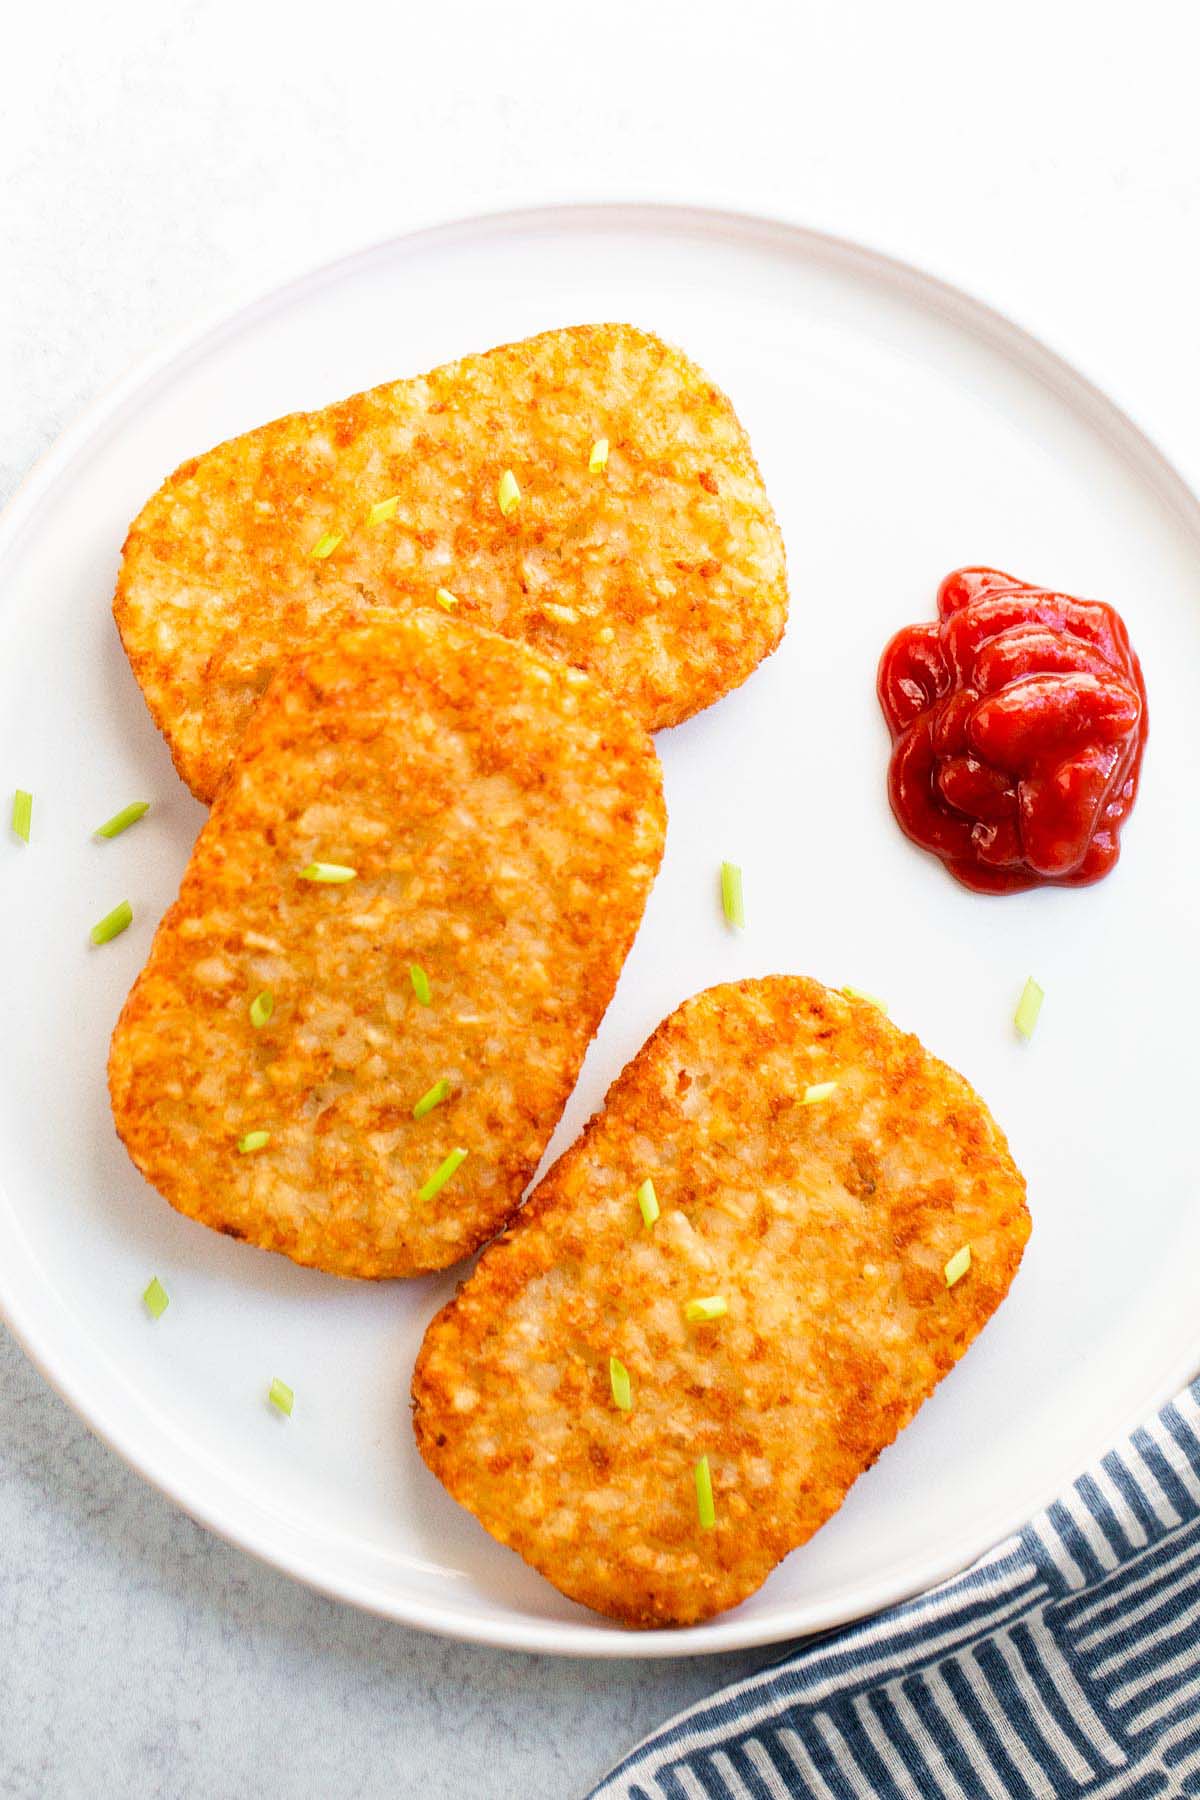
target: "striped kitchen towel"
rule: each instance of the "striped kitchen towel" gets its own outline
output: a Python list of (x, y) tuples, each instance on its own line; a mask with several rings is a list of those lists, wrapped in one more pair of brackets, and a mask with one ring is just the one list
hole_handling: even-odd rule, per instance
[(644, 1741), (596, 1789), (590, 1800), (768, 1800), (792, 1795), (827, 1800), (986, 1800), (998, 1796), (1046, 1800), (1139, 1800), (1200, 1795), (1200, 1386), (1198, 1381), (1021, 1532), (961, 1575), (890, 1612), (793, 1649), (784, 1660), (686, 1712)]

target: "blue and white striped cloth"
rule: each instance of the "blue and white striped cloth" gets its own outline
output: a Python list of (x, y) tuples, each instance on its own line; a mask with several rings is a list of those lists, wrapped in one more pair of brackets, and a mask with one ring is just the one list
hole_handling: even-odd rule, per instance
[(1076, 1800), (1146, 1800), (1200, 1795), (1200, 1387), (1198, 1381), (1021, 1532), (960, 1576), (893, 1611), (802, 1646), (775, 1665), (682, 1714), (642, 1743), (596, 1789), (590, 1800), (929, 1800)]

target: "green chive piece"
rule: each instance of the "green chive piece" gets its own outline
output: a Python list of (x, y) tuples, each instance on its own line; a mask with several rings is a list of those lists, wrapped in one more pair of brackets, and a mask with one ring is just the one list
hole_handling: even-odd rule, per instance
[(139, 801), (131, 803), (120, 810), (96, 829), (94, 835), (106, 839), (115, 838), (143, 817), (149, 809), (151, 803)]
[(272, 1018), (275, 1008), (275, 1001), (273, 993), (270, 989), (264, 989), (255, 996), (250, 1005), (249, 1014), (252, 1026), (256, 1029), (262, 1029)]
[(410, 980), (417, 1001), (423, 1006), (431, 1006), (431, 989), (428, 977), (421, 965), (414, 963), (410, 965)]
[(271, 1133), (265, 1130), (259, 1129), (248, 1133), (238, 1140), (237, 1148), (240, 1153), (247, 1154), (256, 1152), (266, 1147), (271, 1142)]
[(632, 1394), (630, 1377), (625, 1365), (613, 1354), (609, 1359), (610, 1386), (613, 1401), (618, 1409), (627, 1412), (632, 1409)]
[(695, 1465), (694, 1475), (698, 1520), (702, 1529), (711, 1529), (715, 1526), (716, 1518), (709, 1461), (706, 1453)]
[(128, 901), (123, 901), (91, 928), (90, 938), (93, 945), (103, 945), (122, 933), (131, 924), (133, 917), (132, 907)]
[(650, 1228), (660, 1216), (660, 1209), (653, 1180), (647, 1177), (637, 1189), (637, 1199), (645, 1227)]
[(424, 1094), (412, 1108), (412, 1117), (416, 1120), (420, 1120), (446, 1100), (450, 1092), (450, 1085), (447, 1079), (440, 1079)]
[(142, 1296), (143, 1302), (151, 1316), (156, 1320), (160, 1319), (170, 1303), (168, 1294), (159, 1279), (155, 1277), (150, 1281)]
[(836, 1090), (838, 1085), (837, 1081), (827, 1081), (821, 1083), (813, 1084), (806, 1087), (801, 1100), (802, 1105), (813, 1105), (824, 1101), (831, 1097)]
[(503, 516), (508, 517), (516, 512), (521, 502), (521, 492), (516, 478), (511, 469), (506, 469), (501, 475), (497, 490), (498, 505)]
[(330, 557), (343, 540), (345, 533), (335, 532), (325, 532), (313, 546), (310, 552), (311, 557), (318, 560), (324, 560)]
[(300, 878), (316, 883), (334, 885), (343, 884), (356, 878), (357, 870), (350, 866), (314, 861), (299, 871)]
[(418, 1191), (418, 1199), (425, 1203), (434, 1198), (452, 1177), (469, 1154), (465, 1148), (456, 1148), (449, 1153), (433, 1174)]
[(30, 834), (32, 811), (32, 794), (25, 790), (17, 789), (14, 794), (12, 809), (11, 822), (13, 833), (27, 845), (30, 841)]
[(294, 1400), (294, 1393), (291, 1387), (279, 1378), (274, 1378), (271, 1382), (268, 1392), (268, 1402), (281, 1413), (289, 1417), (293, 1414)]
[(729, 1309), (726, 1299), (721, 1296), (710, 1296), (687, 1301), (685, 1308), (685, 1317), (689, 1323), (711, 1322), (725, 1315)]
[(1031, 1038), (1037, 1023), (1044, 998), (1044, 989), (1030, 976), (1026, 982), (1014, 1016), (1014, 1024), (1019, 1034), (1027, 1040)]
[(951, 1287), (966, 1274), (971, 1265), (971, 1248), (968, 1243), (958, 1250), (949, 1260), (946, 1264), (944, 1270), (946, 1285)]
[(435, 593), (435, 601), (444, 611), (453, 611), (459, 604), (457, 597), (444, 587), (438, 587)]
[(606, 468), (609, 456), (609, 442), (607, 438), (600, 438), (593, 444), (589, 457), (588, 466), (589, 472), (595, 474), (603, 472)]
[(372, 505), (368, 514), (368, 523), (372, 525), (392, 519), (396, 513), (399, 505), (400, 495), (393, 495)]
[(886, 1015), (889, 1010), (887, 1002), (870, 992), (848, 985), (842, 987), (841, 992), (846, 998), (857, 999), (874, 1006)]
[(730, 925), (745, 928), (745, 919), (742, 874), (741, 866), (728, 862), (723, 862), (721, 866), (721, 897), (725, 919)]

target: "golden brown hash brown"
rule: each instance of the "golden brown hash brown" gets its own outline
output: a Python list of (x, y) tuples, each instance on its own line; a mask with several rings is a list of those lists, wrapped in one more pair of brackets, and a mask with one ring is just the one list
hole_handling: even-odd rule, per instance
[[(455, 595), (459, 614), (590, 671), (650, 730), (678, 723), (742, 682), (783, 635), (787, 603), (783, 544), (746, 436), (727, 399), (690, 360), (652, 335), (624, 324), (557, 330), (268, 424), (182, 465), (142, 510), (128, 536), (113, 609), (130, 662), (183, 778), (200, 798), (209, 800), (280, 657), (352, 614), (432, 605), (439, 587)], [(506, 469), (517, 478), (520, 505), (505, 517), (497, 493)], [(590, 470), (590, 450), (603, 437), (610, 444), (606, 468)]]
[[(666, 822), (653, 743), (591, 677), (481, 629), (422, 612), (349, 632), (284, 666), (255, 715), (115, 1030), (108, 1069), (114, 1119), (136, 1165), (178, 1210), (231, 1235), (343, 1276), (394, 1277), (450, 1265), (491, 1236), (518, 1204), (575, 1081), (582, 1057), (611, 996), (661, 857)], [(417, 1192), (459, 1146), (469, 1155), (435, 1198)], [(331, 886), (302, 877), (313, 862), (352, 868), (354, 879)], [(275, 1000), (270, 1021), (256, 1029), (249, 1008), (263, 990)], [(418, 1120), (411, 1109), (441, 1081), (448, 1097)], [(238, 1141), (258, 1130), (271, 1134), (266, 1147), (240, 1154)]]
[[(453, 1496), (568, 1596), (634, 1626), (688, 1625), (739, 1603), (820, 1526), (969, 1346), (1007, 1292), (1029, 1231), (1023, 1180), (992, 1117), (969, 1085), (866, 1002), (851, 1001), (807, 979), (776, 977), (714, 988), (687, 1001), (661, 1025), (611, 1088), (604, 1106), (427, 1331), (413, 1379), (415, 1433), (423, 1457)], [(708, 1456), (716, 1527), (700, 1528), (694, 1466)], [(717, 1295), (729, 1310), (711, 1323), (688, 1323), (686, 1303)], [(610, 1383), (611, 1355), (629, 1371), (633, 1407), (619, 1411)], [(648, 1229), (635, 1198), (643, 1179), (652, 1178), (662, 1214)], [(969, 1243), (970, 1271), (948, 1287), (945, 1263)], [(807, 1087), (836, 1080), (831, 1097), (805, 1105)]]

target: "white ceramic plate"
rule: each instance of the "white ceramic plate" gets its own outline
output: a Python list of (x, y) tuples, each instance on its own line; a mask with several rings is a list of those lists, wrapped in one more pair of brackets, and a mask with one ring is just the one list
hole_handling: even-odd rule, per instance
[[(909, 269), (781, 224), (686, 209), (620, 207), (537, 211), (457, 224), (398, 239), (294, 282), (157, 357), (75, 427), (27, 482), (0, 528), (0, 788), (35, 792), (34, 844), (0, 843), (0, 902), (6, 1077), (0, 1097), (0, 1308), (38, 1366), (97, 1432), (201, 1522), (324, 1591), (413, 1624), (509, 1647), (588, 1654), (681, 1654), (778, 1640), (874, 1609), (956, 1569), (1004, 1535), (1191, 1372), (1199, 1347), (1194, 1142), (1200, 760), (1200, 515), (1189, 491), (1121, 413), (1054, 356), (981, 306)], [(614, 318), (645, 324), (687, 348), (731, 395), (751, 434), (788, 543), (794, 610), (784, 648), (741, 690), (661, 741), (670, 813), (668, 853), (641, 932), (553, 1147), (570, 1142), (618, 1069), (679, 999), (719, 979), (790, 970), (883, 993), (896, 1019), (969, 1076), (996, 1111), (1028, 1176), (1035, 1234), (1013, 1294), (974, 1350), (826, 1528), (736, 1613), (686, 1633), (626, 1634), (565, 1601), (456, 1507), (419, 1463), (407, 1424), (408, 1375), (425, 1323), (454, 1286), (454, 1276), (376, 1287), (339, 1283), (185, 1223), (138, 1178), (112, 1132), (103, 1077), (108, 1035), (203, 816), (175, 778), (121, 653), (108, 606), (125, 525), (181, 459), (264, 419), (552, 325)], [(887, 736), (873, 696), (877, 653), (898, 624), (932, 616), (938, 578), (961, 562), (985, 562), (1121, 606), (1145, 663), (1153, 718), (1144, 786), (1118, 871), (1096, 889), (989, 900), (968, 894), (899, 835), (884, 799)], [(725, 856), (744, 865), (748, 929), (730, 934), (716, 906), (715, 869)], [(135, 796), (154, 800), (150, 818), (114, 843), (93, 842), (90, 828)], [(1033, 1044), (1015, 1039), (1011, 1010), (1030, 971), (1048, 992)], [(125, 896), (137, 913), (132, 929), (101, 951), (88, 947), (88, 926)], [(153, 1273), (171, 1292), (169, 1313), (153, 1325), (138, 1300)], [(285, 1422), (263, 1400), (275, 1374), (295, 1387), (296, 1412)]]

